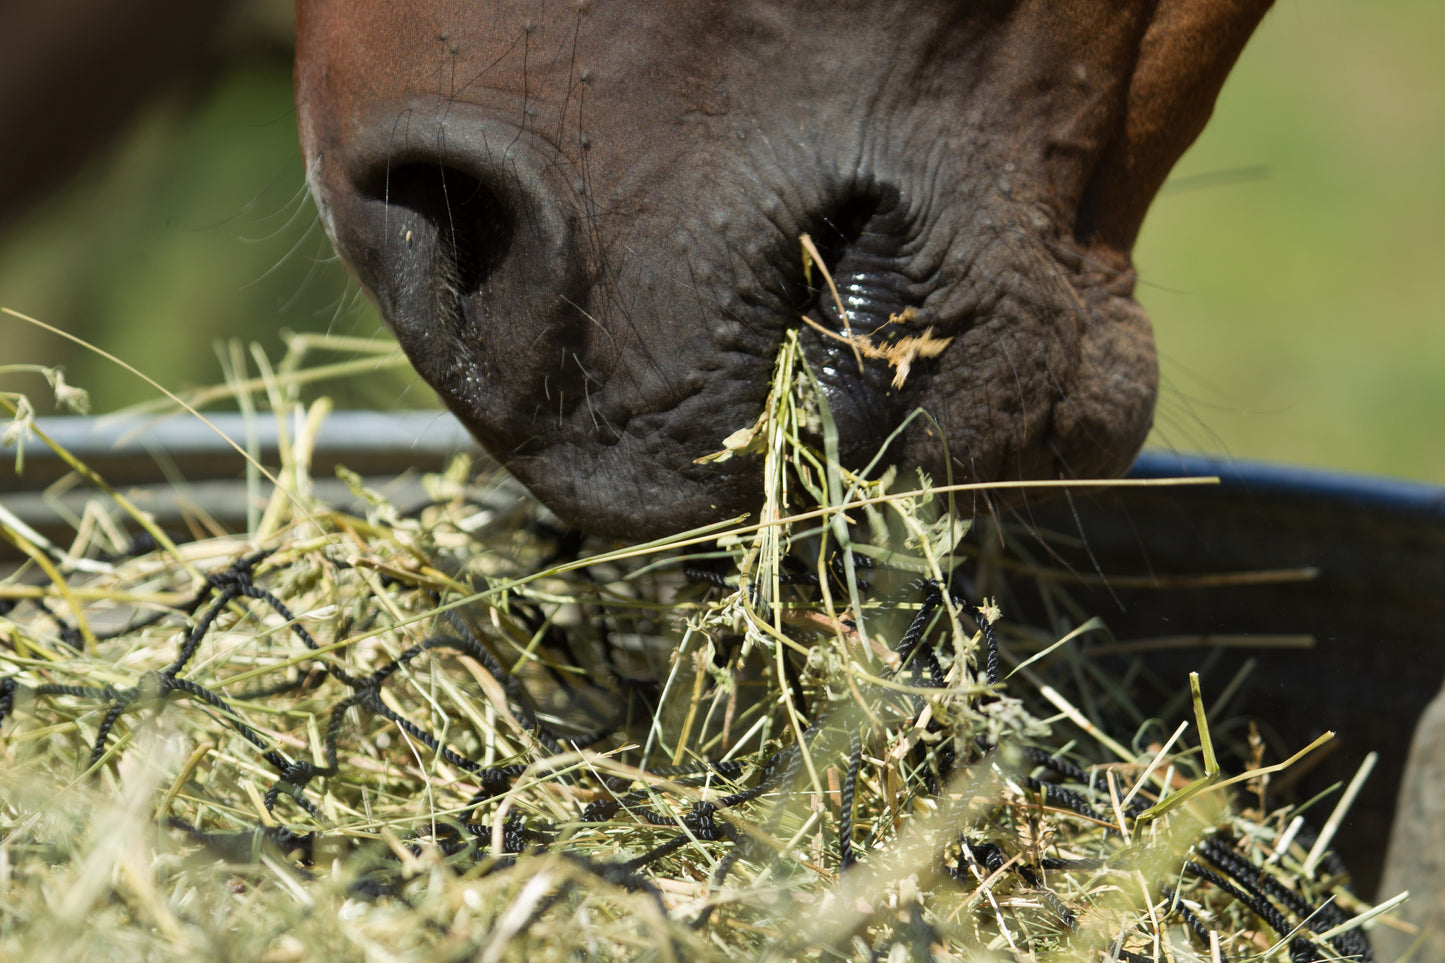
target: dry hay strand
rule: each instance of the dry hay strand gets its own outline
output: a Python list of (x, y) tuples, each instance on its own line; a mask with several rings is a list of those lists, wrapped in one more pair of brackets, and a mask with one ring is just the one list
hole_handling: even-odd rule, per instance
[(1360, 928), (1370, 915), (1293, 809), (1260, 809), (1268, 767), (1226, 781), (1217, 768), (1198, 692), (1194, 736), (1149, 726), (1118, 742), (1076, 646), (1095, 620), (1061, 636), (1010, 624), (995, 602), (968, 596), (963, 538), (970, 526), (949, 505), (958, 487), (838, 464), (836, 433), (792, 337), (781, 351), (766, 412), (714, 457), (758, 456), (766, 500), (759, 518), (620, 549), (562, 530), (510, 480), (459, 457), (447, 472), (424, 478), (425, 502), (400, 507), (353, 475), (353, 505), (326, 504), (310, 493), (307, 446), (325, 406), (279, 413), (298, 429), (253, 531), (116, 553), (117, 524), (95, 526), (62, 559), (6, 528), (31, 559), (0, 584), (11, 595), (0, 623), (0, 955), (12, 959), (210, 958), (279, 961), (338, 957), (398, 960), (731, 959), (1164, 961), (1373, 960)]

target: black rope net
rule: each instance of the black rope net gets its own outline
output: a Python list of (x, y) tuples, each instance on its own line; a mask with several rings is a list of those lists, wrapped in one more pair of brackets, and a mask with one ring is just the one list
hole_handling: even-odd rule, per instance
[[(31, 566), (6, 582), (46, 589), (8, 602), (0, 624), (0, 748), (5, 766), (0, 869), (11, 892), (50, 892), (0, 907), (0, 942), (25, 926), (128, 926), (191, 953), (236, 952), (244, 928), (258, 957), (288, 959), (381, 943), (395, 959), (762, 958), (1017, 960), (1374, 960), (1360, 928), (1344, 925), (1362, 910), (1337, 859), (1310, 855), (1310, 834), (1288, 808), (1269, 810), (1263, 778), (1235, 797), (1216, 790), (1160, 806), (1201, 775), (1197, 755), (1153, 725), (1116, 744), (1063, 711), (1080, 680), (1075, 645), (1014, 625), (968, 588), (954, 519), (927, 495), (859, 506), (849, 527), (838, 515), (642, 553), (619, 552), (550, 526), (507, 486), (451, 487), (408, 512), (375, 498), (367, 514), (294, 504), (261, 549), (227, 537), (111, 558), (111, 571), (48, 582)], [(854, 487), (860, 504), (888, 488), (883, 481)], [(95, 854), (134, 846), (138, 862)]]

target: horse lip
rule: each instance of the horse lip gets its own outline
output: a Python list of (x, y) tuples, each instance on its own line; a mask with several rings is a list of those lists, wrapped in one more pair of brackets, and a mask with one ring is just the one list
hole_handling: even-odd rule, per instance
[[(803, 354), (836, 428), (839, 458), (849, 469), (860, 469), (876, 456), (897, 424), (896, 417), (906, 401), (891, 385), (892, 371), (886, 362), (857, 353), (849, 343), (819, 332), (810, 332), (803, 340)], [(867, 331), (854, 329), (853, 338), (866, 339)], [(817, 324), (820, 314), (815, 308), (807, 316)]]

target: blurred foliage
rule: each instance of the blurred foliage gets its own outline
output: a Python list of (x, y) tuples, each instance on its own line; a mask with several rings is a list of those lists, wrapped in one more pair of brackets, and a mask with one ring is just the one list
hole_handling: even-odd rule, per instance
[[(219, 342), (229, 339), (261, 342), (273, 356), (281, 352), (280, 329), (386, 337), (378, 316), (331, 251), (305, 189), (297, 143), (289, 66), (283, 61), (246, 64), (226, 74), (197, 104), (168, 100), (146, 113), (126, 140), (95, 161), (72, 190), (45, 203), (7, 231), (0, 245), (0, 303), (78, 336), (126, 360), (173, 389), (220, 382)], [(6, 360), (65, 364), (69, 380), (91, 390), (94, 411), (103, 411), (154, 397), (154, 390), (101, 357), (6, 316), (0, 322)], [(424, 407), (435, 403), (431, 390), (389, 371), (371, 383), (359, 378), (337, 403), (381, 407)]]
[[(1138, 294), (1155, 322), (1164, 380), (1153, 445), (1390, 474), (1445, 483), (1445, 271), (1445, 175), (1445, 6), (1434, 0), (1365, 4), (1323, 0), (1279, 5), (1267, 18), (1226, 86), (1210, 126), (1180, 165), (1151, 212), (1135, 256), (1141, 278)], [(1231, 181), (1231, 171), (1260, 174)]]
[[(1226, 88), (1210, 128), (1182, 162), (1151, 214), (1138, 248), (1139, 295), (1156, 321), (1164, 386), (1153, 444), (1444, 481), (1445, 335), (1441, 305), (1445, 207), (1445, 5), (1425, 0), (1366, 5), (1322, 0), (1281, 6), (1269, 16)], [(377, 316), (333, 257), (305, 196), (295, 137), (289, 71), (274, 62), (232, 70), (198, 105), (161, 104), (145, 116), (130, 137), (93, 163), (76, 187), (9, 227), (0, 243), (0, 302), (93, 341), (174, 387), (219, 380), (215, 342), (236, 337), (276, 346), (277, 328), (366, 335), (382, 331)], [(10, 318), (0, 317), (5, 359), (67, 364), (70, 380), (91, 389), (98, 411), (148, 397), (151, 391), (110, 364)], [(339, 402), (386, 408), (435, 404), (429, 389), (387, 373)]]

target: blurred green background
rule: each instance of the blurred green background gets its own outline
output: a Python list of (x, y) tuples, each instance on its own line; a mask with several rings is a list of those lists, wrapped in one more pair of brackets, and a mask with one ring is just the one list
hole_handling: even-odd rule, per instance
[[(1379, 473), (1445, 483), (1445, 308), (1445, 5), (1436, 0), (1401, 0), (1372, 4), (1319, 0), (1287, 3), (1272, 11), (1224, 91), (1212, 125), (1181, 163), (1151, 213), (1136, 254), (1141, 277), (1139, 294), (1156, 324), (1164, 382), (1153, 445)], [(372, 336), (381, 324), (331, 254), (304, 193), (283, 49), (278, 56), (237, 59), (198, 92), (169, 97), (146, 110), (126, 136), (89, 162), (69, 189), (32, 209), (0, 233), (0, 303), (87, 338), (176, 389), (220, 380), (216, 343), (223, 339), (257, 340), (279, 353), (278, 328)], [(0, 315), (0, 362), (64, 363), (69, 379), (91, 390), (97, 412), (154, 396), (153, 390), (106, 362), (14, 319)], [(344, 403), (406, 408), (434, 404), (430, 391), (397, 374), (381, 372), (351, 388)], [(3, 384), (45, 398), (40, 382), (7, 378)]]
[[(1181, 163), (1151, 213), (1135, 257), (1142, 281), (1138, 294), (1155, 321), (1164, 385), (1153, 445), (1374, 472), (1445, 483), (1445, 89), (1445, 5), (1435, 0), (1393, 0), (1387, 3), (1285, 2), (1270, 13), (1226, 87), (1210, 127)], [(1228, 184), (1229, 172), (1259, 168), (1260, 177)]]

